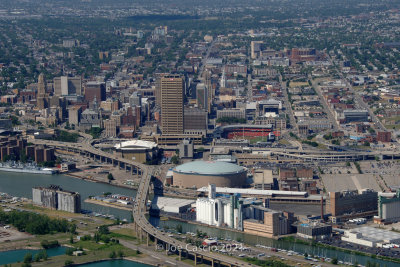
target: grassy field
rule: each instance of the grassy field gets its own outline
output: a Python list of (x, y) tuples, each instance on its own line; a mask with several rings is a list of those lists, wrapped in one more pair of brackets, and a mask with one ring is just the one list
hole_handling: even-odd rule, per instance
[(106, 260), (110, 259), (110, 255), (113, 251), (118, 254), (119, 252), (123, 253), (124, 257), (143, 257), (143, 254), (137, 254), (137, 252), (129, 249), (119, 244), (98, 244), (92, 241), (80, 241), (72, 245), (75, 247), (79, 247), (82, 246), (86, 254), (81, 256), (74, 256), (62, 255), (50, 258), (46, 261), (42, 261), (37, 263), (33, 263), (32, 266), (42, 266), (55, 267), (64, 266), (65, 260), (70, 260), (77, 264), (102, 260)]
[[(86, 255), (79, 256), (73, 256), (63, 255), (52, 257), (45, 261), (33, 262), (31, 266), (52, 266), (56, 267), (63, 266), (66, 260), (70, 260), (77, 264), (109, 259), (113, 251), (117, 255), (121, 255), (128, 257), (145, 257), (141, 254), (137, 254), (137, 252), (120, 245), (118, 241), (105, 243), (101, 241), (97, 243), (93, 240), (82, 241), (78, 241), (72, 244), (70, 243), (71, 233), (54, 233), (45, 235), (29, 235), (28, 238), (5, 243), (0, 243), (0, 249), (4, 250), (25, 248), (42, 249), (40, 242), (44, 240), (50, 241), (57, 240), (60, 245), (84, 249)], [(26, 211), (35, 212), (49, 216), (51, 218), (66, 219), (77, 225), (77, 233), (73, 236), (75, 240), (77, 235), (81, 236), (88, 235), (92, 236), (96, 233), (99, 226), (113, 224), (115, 221), (103, 218), (91, 217), (81, 214), (68, 213), (68, 212), (53, 210), (27, 203), (24, 203), (17, 206)], [(121, 228), (107, 234), (110, 239), (136, 241), (133, 230), (129, 228)]]
[(305, 87), (309, 86), (308, 82), (295, 82), (291, 81), (289, 85), (289, 87), (293, 88), (296, 87), (303, 87), (301, 86)]
[(136, 239), (135, 234), (133, 229), (126, 228), (123, 228), (119, 229), (109, 230), (111, 231), (111, 235), (112, 237), (127, 240), (137, 240), (137, 237)]
[(285, 139), (281, 139), (277, 142), (280, 144), (285, 145), (290, 145), (291, 143)]
[(400, 124), (395, 125), (391, 124), (385, 124), (385, 127), (389, 130), (394, 129), (399, 130), (400, 128)]

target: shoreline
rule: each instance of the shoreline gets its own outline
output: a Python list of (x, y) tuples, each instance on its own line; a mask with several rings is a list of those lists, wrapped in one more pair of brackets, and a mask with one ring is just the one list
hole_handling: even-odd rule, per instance
[[(168, 220), (173, 220), (194, 225), (196, 225), (214, 229), (221, 230), (229, 231), (253, 236), (258, 236), (251, 234), (243, 232), (245, 231), (236, 230), (238, 229), (228, 228), (218, 227), (213, 225), (209, 225), (195, 221), (185, 220), (177, 217), (165, 215), (162, 215), (158, 217), (160, 218), (164, 217), (170, 219)], [(282, 237), (277, 236), (279, 237), (263, 237), (265, 238), (269, 238), (274, 240), (278, 240)]]
[(103, 201), (91, 199), (85, 199), (84, 202), (99, 205), (114, 208), (127, 211), (132, 211), (133, 207), (130, 208), (126, 206), (119, 206), (121, 205), (107, 203)]
[(100, 183), (117, 187), (119, 187), (127, 189), (136, 190), (137, 192), (137, 187), (117, 184), (113, 183), (109, 183), (104, 181), (93, 179), (91, 179), (77, 175), (76, 175), (72, 173), (60, 173), (60, 175), (63, 175), (68, 176), (73, 178), (87, 181), (95, 183)]
[(0, 253), (3, 252), (13, 251), (20, 250), (44, 250), (44, 248), (40, 247), (32, 247), (31, 245), (31, 247), (23, 245), (21, 246), (16, 246), (4, 248), (0, 248)]
[(102, 259), (94, 261), (90, 261), (85, 263), (73, 264), (73, 266), (84, 266), (88, 264), (97, 263), (112, 261), (117, 261), (124, 260), (132, 262), (135, 262), (143, 264), (150, 266), (157, 266), (150, 263), (144, 262), (146, 261), (136, 259), (132, 257), (122, 257), (124, 258), (108, 259)]

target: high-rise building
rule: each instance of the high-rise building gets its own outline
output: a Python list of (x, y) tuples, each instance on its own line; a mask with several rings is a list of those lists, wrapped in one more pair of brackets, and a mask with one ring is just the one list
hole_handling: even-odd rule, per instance
[(251, 41), (251, 57), (252, 59), (256, 59), (259, 55), (262, 50), (263, 46), (263, 41)]
[(80, 122), (82, 110), (82, 107), (80, 106), (74, 106), (68, 109), (68, 121), (70, 125), (73, 125), (78, 126)]
[(204, 83), (200, 83), (196, 85), (196, 96), (197, 104), (198, 108), (206, 110), (208, 110), (208, 92), (206, 87)]
[(202, 80), (204, 84), (207, 89), (207, 99), (208, 99), (207, 104), (207, 108), (208, 113), (211, 113), (211, 109), (213, 100), (214, 98), (215, 92), (212, 85), (211, 78), (211, 73), (210, 71), (206, 69), (207, 70), (203, 71), (202, 78)]
[(161, 107), (161, 78), (168, 74), (166, 73), (156, 73), (155, 90), (155, 95), (156, 105), (160, 107)]
[(195, 108), (185, 108), (184, 111), (184, 133), (189, 135), (194, 134), (201, 135), (205, 136), (206, 135), (208, 119), (208, 115), (207, 111), (201, 109)]
[(44, 75), (41, 73), (38, 78), (38, 88), (37, 101), (37, 105), (39, 109), (43, 109), (48, 107), (48, 98), (46, 94), (46, 84), (44, 79)]
[(109, 119), (104, 121), (105, 135), (107, 137), (117, 137), (118, 131), (117, 121), (115, 120)]
[(183, 99), (183, 78), (178, 75), (166, 75), (161, 78), (161, 115), (162, 135), (175, 135), (184, 133), (184, 127), (183, 120), (184, 122)]
[(136, 91), (137, 92), (133, 92), (133, 93), (129, 98), (129, 103), (131, 107), (136, 106), (141, 106), (141, 102), (142, 96), (141, 98), (141, 93), (140, 93)]
[(54, 87), (54, 94), (58, 96), (73, 95), (82, 95), (82, 84), (81, 77), (76, 77), (60, 76), (62, 77), (57, 77), (53, 79)]
[(99, 101), (105, 101), (106, 99), (106, 88), (104, 83), (94, 82), (87, 82), (85, 86), (85, 100), (90, 103), (91, 102), (96, 98), (98, 102)]

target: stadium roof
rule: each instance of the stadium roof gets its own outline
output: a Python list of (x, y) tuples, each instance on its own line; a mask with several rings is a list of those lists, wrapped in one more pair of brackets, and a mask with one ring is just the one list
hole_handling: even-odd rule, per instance
[(201, 161), (194, 161), (177, 166), (174, 170), (174, 172), (192, 174), (215, 175), (234, 174), (244, 172), (244, 168), (238, 165), (230, 163), (217, 161), (205, 161), (199, 160)]
[(151, 149), (157, 147), (157, 144), (153, 142), (149, 141), (137, 140), (130, 140), (128, 141), (122, 142), (115, 145), (114, 147), (117, 149), (127, 150), (132, 149), (144, 149), (142, 148)]

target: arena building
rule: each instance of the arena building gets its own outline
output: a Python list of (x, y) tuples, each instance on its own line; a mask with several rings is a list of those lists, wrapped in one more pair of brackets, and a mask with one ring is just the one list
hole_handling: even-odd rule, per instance
[(180, 165), (173, 169), (173, 185), (182, 188), (199, 188), (210, 184), (214, 184), (219, 187), (239, 187), (244, 185), (246, 180), (246, 172), (244, 168), (238, 165), (224, 162), (214, 161), (202, 161), (201, 160), (187, 163)]
[(116, 154), (128, 159), (141, 163), (145, 163), (147, 161), (151, 161), (157, 158), (158, 152), (158, 147), (156, 143), (148, 141), (138, 140), (132, 140), (128, 141), (122, 142), (115, 145), (115, 150)]

